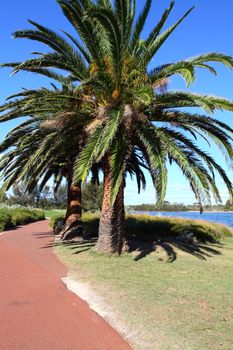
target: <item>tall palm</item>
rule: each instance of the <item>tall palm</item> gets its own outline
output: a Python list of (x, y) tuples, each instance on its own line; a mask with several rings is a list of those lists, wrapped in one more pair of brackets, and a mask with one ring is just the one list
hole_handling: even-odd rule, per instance
[[(74, 163), (89, 132), (91, 132), (93, 122), (91, 118), (91, 112), (92, 104), (85, 101), (85, 105), (81, 106), (83, 97), (81, 93), (74, 90), (63, 88), (61, 91), (54, 86), (52, 90), (47, 88), (43, 88), (36, 90), (25, 90), (16, 95), (9, 97), (13, 100), (1, 106), (2, 115), (0, 121), (5, 121), (12, 118), (25, 116), (30, 114), (30, 118), (11, 131), (0, 145), (0, 153), (4, 153), (0, 163), (0, 169), (5, 185), (6, 190), (19, 181), (25, 181), (29, 192), (34, 190), (36, 186), (40, 185), (41, 190), (51, 178), (54, 178), (57, 190), (61, 184), (63, 177), (67, 182), (67, 210), (65, 220), (66, 224), (62, 235), (62, 239), (70, 238), (80, 232), (81, 209), (81, 181), (72, 183)], [(140, 160), (136, 155), (132, 154), (127, 166), (127, 172), (132, 175), (136, 175), (139, 188), (145, 184), (145, 179), (140, 167)], [(101, 165), (94, 164), (91, 169), (92, 173), (92, 181), (98, 182), (98, 175)]]
[[(1, 117), (1, 121), (7, 120), (16, 117), (31, 115), (28, 121), (22, 123), (10, 132), (0, 146), (0, 152), (5, 153), (1, 159), (0, 166), (6, 189), (8, 189), (15, 183), (23, 180), (27, 182), (29, 191), (31, 191), (40, 183), (41, 190), (51, 178), (54, 178), (56, 185), (56, 190), (60, 185), (64, 177), (67, 182), (67, 198), (66, 229), (66, 233), (71, 226), (77, 227), (81, 218), (81, 181), (75, 184), (72, 182), (73, 174), (73, 165), (82, 144), (82, 129), (87, 124), (90, 119), (87, 104), (83, 110), (80, 104), (81, 96), (64, 89), (60, 91), (56, 88), (52, 90), (50, 89), (26, 90), (12, 97), (13, 101), (8, 102), (1, 108), (3, 112)], [(74, 108), (78, 103), (78, 108), (75, 112)], [(66, 141), (72, 140), (72, 144)]]
[(73, 44), (69, 44), (65, 39), (56, 33), (34, 22), (35, 30), (17, 31), (14, 36), (21, 38), (27, 38), (43, 42), (52, 48), (52, 52), (40, 54), (37, 58), (18, 63), (4, 64), (13, 67), (14, 71), (25, 70), (43, 74), (64, 83), (64, 76), (56, 73), (51, 68), (59, 68), (68, 73), (69, 84), (77, 84), (77, 89), (82, 89), (94, 103), (92, 130), (85, 147), (76, 162), (75, 182), (84, 180), (95, 162), (102, 162), (104, 175), (104, 195), (97, 248), (99, 251), (120, 252), (124, 235), (124, 221), (123, 198), (127, 163), (133, 154), (140, 158), (142, 163), (149, 169), (156, 189), (158, 200), (163, 201), (166, 191), (166, 160), (175, 161), (188, 179), (200, 205), (209, 200), (211, 191), (218, 201), (220, 197), (213, 175), (214, 170), (220, 173), (232, 197), (232, 186), (225, 172), (207, 153), (201, 150), (195, 142), (196, 135), (202, 135), (205, 139), (210, 138), (219, 145), (231, 162), (232, 156), (232, 148), (230, 142), (231, 129), (226, 125), (211, 117), (187, 112), (181, 107), (199, 107), (209, 114), (219, 109), (233, 110), (233, 103), (223, 98), (186, 92), (166, 90), (169, 77), (177, 74), (183, 77), (189, 86), (194, 80), (196, 68), (206, 69), (216, 75), (215, 69), (211, 66), (211, 62), (219, 62), (231, 68), (233, 67), (232, 57), (217, 53), (204, 54), (185, 60), (168, 64), (149, 70), (148, 66), (162, 45), (192, 10), (187, 11), (171, 28), (163, 30), (168, 17), (174, 6), (173, 0), (163, 14), (159, 22), (144, 41), (141, 37), (151, 6), (152, 0), (147, 0), (140, 16), (135, 19), (135, 2), (128, 0), (102, 1), (60, 0), (59, 3), (65, 15), (77, 31), (78, 39), (65, 32)]
[[(56, 33), (32, 21), (29, 22), (37, 29), (35, 30), (19, 31), (15, 33), (15, 37), (24, 37), (42, 42), (50, 47), (53, 51), (46, 54), (40, 54), (39, 58), (23, 63), (25, 64), (15, 63), (3, 64), (3, 66), (15, 67), (14, 73), (21, 69), (41, 74), (58, 82), (64, 87), (75, 92), (73, 96), (72, 107), (74, 113), (79, 112), (78, 102), (80, 98), (74, 95), (76, 94), (75, 89), (80, 82), (85, 80), (90, 76), (89, 72), (90, 68), (91, 54), (88, 52), (91, 44), (94, 57), (98, 54), (100, 57), (102, 53), (98, 50), (98, 46), (96, 38), (100, 37), (99, 32), (95, 30), (95, 37), (92, 32), (92, 44), (88, 43), (88, 47), (84, 47), (73, 37), (68, 33), (64, 32), (69, 42)], [(38, 100), (38, 96), (36, 96), (37, 102), (32, 104), (34, 105), (29, 107), (27, 99), (29, 93), (31, 96), (31, 91), (24, 93), (24, 101), (16, 101), (8, 103), (1, 107), (3, 114), (0, 121), (12, 120), (12, 119), (39, 113), (42, 114), (48, 113), (54, 116), (61, 107), (50, 103), (50, 105), (41, 110), (41, 106), (43, 106), (45, 101)], [(69, 171), (65, 163), (68, 185), (68, 208), (66, 218), (68, 226), (79, 220), (81, 213), (81, 208), (80, 204), (81, 198), (81, 182), (74, 184), (72, 181), (73, 169), (73, 157), (68, 155), (72, 160), (69, 160)], [(10, 181), (8, 181), (8, 188), (16, 179), (18, 174), (24, 173), (23, 167), (27, 158), (20, 156), (20, 160), (24, 159), (20, 166), (21, 170), (17, 172), (13, 171), (14, 165), (10, 167), (7, 164), (9, 158), (6, 154), (2, 163), (2, 170), (5, 169), (6, 179), (11, 171), (16, 174), (11, 174)], [(44, 164), (44, 168), (35, 171), (34, 176), (36, 180), (32, 182), (30, 181), (31, 187), (38, 181), (45, 170), (46, 164)], [(64, 169), (58, 168), (53, 163), (53, 169), (47, 168), (45, 175), (45, 179), (53, 174), (53, 170), (57, 173), (62, 170), (63, 175)], [(67, 140), (72, 146), (71, 154), (78, 153), (77, 147), (74, 143), (74, 139), (69, 135)], [(50, 68), (52, 67), (61, 69), (64, 71), (68, 71), (69, 75), (65, 77)], [(63, 95), (61, 100), (68, 100), (70, 104), (70, 95)], [(74, 131), (80, 125), (80, 121), (74, 122)], [(77, 214), (69, 215), (70, 211), (69, 208), (73, 208)], [(49, 136), (47, 144), (51, 144), (54, 137)], [(17, 151), (11, 156), (11, 160), (16, 158)], [(83, 29), (84, 37), (90, 29)], [(84, 124), (89, 122), (90, 118), (85, 119)], [(53, 152), (52, 157), (56, 154), (61, 153), (59, 148), (58, 153)], [(85, 89), (81, 89), (85, 97), (86, 94)], [(80, 6), (80, 8), (83, 17), (83, 10)], [(18, 147), (18, 153), (22, 147)], [(72, 113), (69, 107), (68, 112)], [(11, 143), (8, 142), (8, 148)], [(62, 163), (64, 167), (64, 158)], [(22, 130), (22, 126), (18, 128)], [(28, 158), (31, 155), (27, 154)], [(19, 96), (12, 96), (13, 98)]]
[(189, 85), (195, 80), (195, 68), (205, 68), (216, 75), (216, 72), (209, 62), (220, 62), (232, 68), (233, 64), (232, 58), (225, 55), (213, 53), (197, 56), (181, 62), (167, 64), (149, 71), (148, 66), (154, 56), (164, 42), (192, 9), (187, 12), (180, 20), (167, 30), (161, 32), (166, 20), (174, 5), (173, 1), (146, 40), (141, 40), (141, 35), (152, 1), (146, 1), (145, 8), (134, 25), (134, 9), (131, 1), (115, 1), (113, 7), (109, 1), (107, 6), (101, 9), (94, 7), (87, 11), (87, 17), (97, 22), (105, 33), (107, 70), (103, 71), (101, 66), (96, 63), (90, 85), (96, 93), (96, 100), (105, 101), (104, 106), (100, 104), (99, 113), (102, 123), (90, 137), (76, 164), (76, 174), (75, 179), (85, 179), (93, 161), (103, 159), (104, 183), (104, 195), (97, 247), (98, 251), (113, 252), (121, 252), (124, 235), (123, 218), (122, 212), (125, 175), (127, 160), (132, 151), (136, 151), (150, 170), (159, 201), (163, 201), (166, 191), (167, 174), (166, 165), (167, 160), (174, 161), (181, 169), (189, 181), (201, 208), (205, 201), (211, 201), (211, 191), (217, 201), (220, 197), (213, 174), (215, 170), (222, 177), (232, 198), (232, 185), (226, 174), (213, 158), (199, 148), (195, 141), (198, 135), (209, 138), (221, 147), (227, 158), (232, 162), (233, 149), (230, 142), (232, 129), (216, 119), (178, 109), (182, 107), (198, 107), (209, 113), (219, 109), (233, 110), (232, 102), (222, 98), (185, 92), (160, 90), (162, 85), (166, 87), (168, 78), (176, 74), (181, 75)]

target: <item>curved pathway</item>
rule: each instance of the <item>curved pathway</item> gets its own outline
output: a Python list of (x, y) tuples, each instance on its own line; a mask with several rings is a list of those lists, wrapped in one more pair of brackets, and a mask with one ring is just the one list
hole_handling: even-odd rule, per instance
[(131, 350), (129, 346), (105, 321), (89, 308), (87, 304), (71, 292), (67, 290), (60, 278), (66, 276), (67, 272), (66, 268), (54, 255), (52, 249), (53, 236), (49, 230), (47, 221), (42, 221), (25, 226), (15, 230), (5, 232), (0, 238), (0, 350), (119, 350)]

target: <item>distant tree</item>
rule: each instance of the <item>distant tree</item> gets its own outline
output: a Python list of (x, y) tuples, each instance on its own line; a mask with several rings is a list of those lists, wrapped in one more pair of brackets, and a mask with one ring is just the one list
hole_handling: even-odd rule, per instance
[(51, 191), (49, 186), (48, 185), (44, 187), (42, 192), (41, 190), (40, 192), (40, 200), (48, 199), (51, 195)]
[(39, 195), (37, 187), (33, 192), (29, 194), (26, 190), (26, 186), (24, 183), (20, 183), (18, 184), (14, 184), (12, 188), (12, 193), (9, 197), (9, 201), (8, 199), (9, 204), (16, 204), (26, 206), (30, 205), (32, 206), (36, 204), (39, 200)]
[[(90, 182), (87, 183), (83, 185), (82, 194), (82, 207), (83, 211), (97, 211), (101, 209), (102, 200), (103, 194), (103, 190), (102, 185), (94, 184)], [(57, 208), (66, 208), (67, 202), (67, 185), (65, 184), (59, 187), (57, 191), (54, 192), (54, 206)]]
[(82, 206), (84, 211), (97, 211), (101, 209), (101, 207), (103, 196), (103, 185), (93, 184), (90, 182), (88, 183), (87, 183), (83, 186), (82, 201)]
[(54, 192), (54, 203), (56, 207), (62, 208), (66, 208), (67, 202), (67, 184), (63, 184), (65, 185), (60, 185), (58, 189), (55, 191)]
[(54, 206), (54, 201), (52, 196), (52, 192), (51, 191), (50, 186), (47, 185), (43, 187), (43, 189), (39, 191), (39, 200), (37, 204), (40, 208), (53, 208)]
[(14, 184), (12, 188), (12, 194), (10, 194), (8, 200), (7, 198), (7, 202), (11, 205), (16, 204), (24, 206), (33, 206), (45, 208), (50, 206), (51, 200), (50, 188), (49, 186), (45, 186), (41, 192), (38, 187), (37, 188), (37, 185), (33, 191), (29, 193), (27, 190), (27, 184), (23, 182), (18, 183), (20, 184)]
[(228, 211), (229, 210), (233, 210), (233, 205), (229, 199), (228, 199), (225, 204), (225, 205), (224, 209)]

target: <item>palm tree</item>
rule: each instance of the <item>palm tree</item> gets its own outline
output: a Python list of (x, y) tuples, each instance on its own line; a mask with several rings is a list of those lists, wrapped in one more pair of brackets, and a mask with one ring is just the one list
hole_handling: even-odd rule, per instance
[[(24, 122), (11, 131), (0, 145), (0, 152), (4, 154), (0, 162), (0, 170), (7, 190), (17, 182), (24, 181), (27, 185), (26, 190), (32, 192), (39, 185), (40, 191), (52, 177), (55, 181), (57, 191), (64, 177), (67, 182), (67, 209), (65, 219), (65, 226), (61, 236), (62, 240), (71, 238), (82, 230), (81, 223), (82, 206), (81, 205), (81, 181), (72, 183), (74, 163), (87, 134), (91, 131), (93, 122), (91, 121), (91, 104), (88, 105), (84, 97), (85, 104), (83, 108), (81, 104), (82, 98), (82, 94), (74, 90), (69, 90), (64, 87), (61, 91), (54, 86), (53, 89), (44, 88), (36, 90), (24, 90), (16, 95), (10, 96), (9, 99), (14, 99), (1, 107), (2, 115), (0, 121), (1, 122), (17, 117), (22, 117), (30, 114), (30, 119)], [(137, 157), (132, 155), (127, 167), (127, 171), (132, 175), (136, 175), (139, 187), (144, 186), (145, 180), (143, 173), (140, 170), (137, 161)], [(99, 171), (102, 164), (94, 164), (91, 169), (92, 173), (92, 182), (99, 183)]]
[[(68, 90), (73, 90), (74, 93), (72, 103), (73, 113), (80, 110), (77, 102), (81, 99), (74, 95), (79, 93), (77, 88), (79, 84), (89, 77), (90, 64), (91, 58), (90, 48), (92, 45), (92, 54), (96, 57), (97, 53), (101, 57), (101, 52), (98, 50), (97, 37), (100, 37), (99, 32), (92, 33), (92, 40), (89, 34), (89, 47), (84, 47), (73, 37), (68, 33), (64, 32), (67, 38), (71, 41), (73, 45), (56, 33), (32, 21), (29, 22), (37, 29), (33, 30), (19, 31), (15, 33), (15, 37), (24, 37), (39, 41), (49, 46), (53, 51), (46, 54), (41, 54), (39, 58), (23, 63), (25, 64), (15, 63), (3, 64), (2, 67), (15, 67), (14, 72), (21, 70), (31, 71), (35, 73), (38, 73), (55, 80)], [(53, 115), (57, 113), (56, 107), (51, 104), (43, 109), (39, 108), (45, 103), (37, 99), (37, 103), (29, 108), (26, 94), (31, 94), (31, 90), (24, 95), (25, 106), (19, 105), (24, 101), (18, 101), (6, 103), (1, 109), (4, 113), (0, 121), (10, 120), (24, 116), (32, 115), (32, 113), (49, 113)], [(68, 227), (74, 223), (79, 221), (81, 214), (81, 181), (75, 184), (72, 182), (73, 170), (73, 159), (68, 161), (69, 169), (66, 169), (66, 175), (68, 183), (68, 208), (66, 216), (66, 220)], [(50, 68), (53, 67), (68, 71), (69, 75), (65, 77)], [(80, 87), (87, 106), (88, 103), (88, 89)], [(15, 176), (11, 176), (12, 180), (6, 184), (6, 187), (10, 187), (17, 177), (16, 175), (22, 172), (15, 172)], [(70, 104), (70, 94), (61, 96), (64, 103), (67, 98)], [(37, 181), (45, 169), (38, 175), (35, 171), (34, 177)], [(2, 163), (2, 169), (6, 168), (8, 160), (6, 155), (6, 161)], [(50, 169), (45, 175), (45, 179), (54, 172)], [(85, 36), (89, 30), (83, 26), (83, 35)], [(6, 173), (9, 178), (8, 172), (13, 170), (14, 165), (13, 164)], [(77, 156), (77, 149), (71, 151), (71, 154), (75, 153)], [(80, 125), (80, 122), (75, 122), (75, 128)], [(70, 144), (74, 147), (74, 143), (70, 143), (70, 134), (68, 138)], [(54, 141), (50, 138), (48, 146)], [(85, 122), (90, 122), (90, 115)], [(11, 159), (17, 156), (15, 152), (14, 154)], [(55, 173), (59, 171), (55, 166)], [(79, 8), (83, 13), (83, 8)], [(11, 96), (14, 98), (19, 96)], [(63, 158), (62, 164), (65, 162)], [(73, 208), (70, 212), (69, 208)], [(28, 158), (31, 155), (27, 154)], [(4, 151), (3, 145), (2, 150)]]
[[(17, 182), (26, 181), (27, 185), (27, 189), (30, 193), (40, 182), (40, 189), (43, 189), (49, 179), (54, 178), (56, 184), (55, 189), (56, 191), (61, 184), (64, 177), (67, 182), (67, 210), (65, 219), (66, 225), (62, 236), (67, 237), (71, 230), (80, 231), (81, 209), (81, 181), (75, 184), (72, 182), (74, 161), (80, 148), (82, 140), (82, 128), (89, 119), (89, 112), (87, 116), (80, 106), (80, 99), (77, 99), (77, 94), (73, 94), (69, 91), (60, 91), (56, 88), (52, 90), (50, 89), (26, 90), (16, 95), (12, 96), (13, 101), (8, 102), (1, 108), (3, 112), (1, 121), (11, 118), (25, 116), (30, 114), (30, 119), (18, 126), (10, 132), (0, 146), (0, 152), (4, 153), (0, 163), (0, 170), (3, 172), (2, 177), (5, 182), (5, 188), (8, 189)], [(74, 104), (78, 102), (79, 106), (78, 111), (74, 112)], [(70, 142), (67, 142), (68, 138), (72, 139), (72, 148)], [(77, 119), (74, 125), (73, 119)], [(84, 109), (87, 110), (86, 104)], [(14, 100), (16, 96), (18, 100)]]
[[(208, 53), (174, 63), (168, 63), (150, 70), (149, 64), (163, 44), (193, 9), (188, 10), (176, 23), (167, 29), (163, 29), (174, 6), (174, 0), (145, 40), (141, 36), (151, 7), (152, 0), (147, 0), (141, 14), (136, 19), (135, 12), (135, 2), (128, 0), (100, 0), (96, 2), (89, 0), (59, 0), (58, 2), (67, 18), (76, 30), (79, 38), (64, 33), (73, 45), (56, 33), (34, 22), (29, 21), (36, 29), (32, 30), (16, 31), (15, 37), (35, 40), (45, 43), (53, 50), (23, 62), (10, 63), (3, 65), (13, 67), (15, 72), (22, 70), (38, 73), (54, 79), (67, 86), (71, 84), (76, 90), (85, 93), (86, 101), (92, 101), (92, 121), (89, 126), (90, 131), (84, 147), (75, 163), (74, 182), (84, 181), (94, 164), (101, 162), (104, 175), (104, 192), (97, 250), (107, 252), (121, 252), (124, 236), (124, 190), (127, 165), (132, 157), (136, 157), (138, 166), (144, 166), (149, 169), (156, 191), (158, 201), (163, 201), (166, 192), (167, 172), (166, 165), (167, 161), (174, 162), (180, 167), (184, 175), (189, 181), (202, 210), (203, 204), (210, 201), (212, 192), (216, 201), (221, 199), (215, 182), (214, 171), (221, 176), (232, 197), (232, 185), (223, 169), (205, 152), (200, 149), (196, 143), (197, 137), (202, 137), (219, 145), (227, 160), (232, 161), (231, 128), (210, 116), (188, 112), (183, 107), (197, 107), (210, 114), (219, 109), (233, 111), (233, 102), (223, 98), (180, 91), (168, 91), (168, 78), (179, 74), (189, 85), (194, 81), (197, 68), (204, 69), (216, 74), (211, 62), (219, 62), (231, 68), (233, 67), (233, 57), (218, 53)], [(58, 68), (69, 73), (66, 77), (50, 69)]]
[[(232, 129), (213, 118), (181, 110), (180, 107), (198, 107), (209, 113), (219, 109), (233, 110), (232, 102), (222, 98), (185, 92), (173, 91), (169, 92), (166, 90), (168, 78), (176, 74), (181, 75), (189, 85), (195, 80), (195, 68), (204, 68), (215, 74), (216, 72), (209, 62), (220, 62), (232, 68), (233, 61), (230, 56), (214, 53), (200, 55), (180, 62), (167, 64), (149, 71), (148, 65), (163, 43), (183, 20), (192, 10), (191, 8), (183, 17), (167, 30), (161, 32), (167, 18), (174, 6), (174, 1), (164, 13), (160, 21), (151, 32), (146, 40), (141, 40), (141, 34), (151, 6), (151, 1), (146, 1), (143, 11), (134, 25), (135, 10), (131, 1), (115, 1), (113, 7), (110, 2), (101, 9), (93, 7), (87, 11), (87, 17), (97, 22), (105, 33), (106, 60), (108, 64), (107, 71), (102, 72), (102, 67), (96, 63), (92, 79), (89, 83), (93, 90), (98, 92), (97, 99), (107, 101), (99, 109), (99, 119), (103, 118), (102, 123), (90, 137), (76, 164), (75, 180), (84, 180), (93, 161), (103, 159), (104, 183), (104, 195), (97, 246), (97, 250), (101, 252), (121, 252), (124, 235), (124, 216), (122, 215), (125, 175), (127, 160), (133, 150), (140, 154), (144, 163), (149, 168), (156, 191), (158, 201), (163, 201), (166, 191), (167, 174), (166, 165), (167, 160), (174, 162), (179, 166), (189, 181), (202, 210), (203, 203), (211, 200), (211, 191), (217, 201), (221, 199), (212, 173), (216, 170), (222, 178), (232, 197), (232, 185), (225, 172), (206, 152), (202, 151), (194, 141), (200, 135), (206, 139), (206, 135), (222, 147), (227, 158), (232, 161), (232, 147), (230, 143)], [(70, 12), (75, 18), (75, 13), (70, 7)]]

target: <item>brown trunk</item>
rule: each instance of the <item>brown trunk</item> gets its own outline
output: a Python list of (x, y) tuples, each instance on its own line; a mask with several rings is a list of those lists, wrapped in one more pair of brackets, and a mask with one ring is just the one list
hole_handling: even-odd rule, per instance
[(66, 226), (71, 225), (76, 222), (81, 220), (82, 213), (81, 202), (81, 182), (80, 182), (76, 185), (71, 184), (73, 183), (68, 183), (67, 196), (67, 208), (65, 220)]
[(125, 236), (125, 232), (124, 225), (125, 221), (124, 200), (124, 183), (121, 184), (115, 201), (113, 205), (111, 203), (111, 188), (112, 184), (110, 170), (110, 166), (108, 160), (106, 158), (103, 169), (104, 173), (103, 194), (103, 198), (101, 215), (100, 219), (99, 232), (98, 240), (96, 246), (96, 250), (99, 252), (110, 253), (117, 253), (121, 254)]
[(81, 193), (81, 182), (75, 185), (70, 181), (68, 181), (67, 196), (67, 209), (65, 219), (65, 226), (63, 231), (62, 232), (61, 236), (61, 240), (65, 240), (73, 238), (81, 233), (81, 218), (82, 214), (81, 201), (82, 198)]

